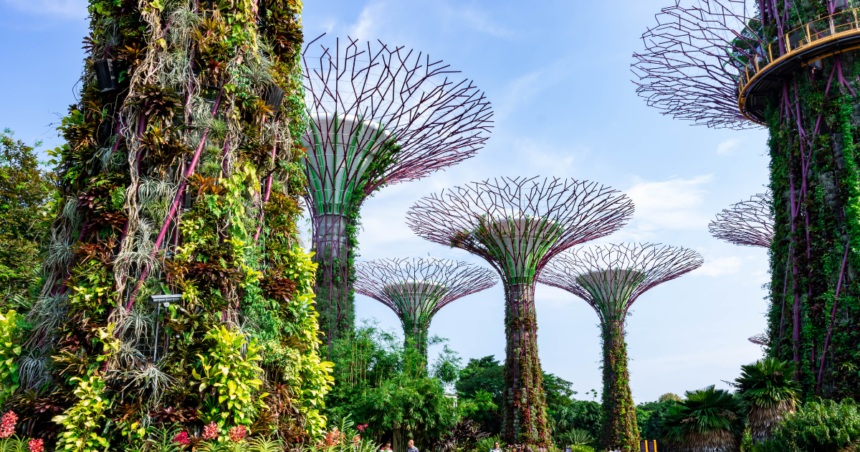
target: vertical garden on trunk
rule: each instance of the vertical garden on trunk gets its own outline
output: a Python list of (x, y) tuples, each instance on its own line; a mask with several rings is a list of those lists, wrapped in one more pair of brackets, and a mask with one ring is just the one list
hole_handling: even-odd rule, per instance
[(225, 438), (230, 428), (254, 435), (275, 435), (292, 444), (324, 431), (325, 420), (318, 411), (330, 383), (327, 364), (320, 361), (313, 291), (316, 266), (298, 244), (299, 197), (304, 193), (303, 150), (296, 140), (306, 126), (299, 59), (302, 42), (301, 3), (294, 0), (233, 1), (161, 0), (103, 0), (90, 2), (90, 25), (79, 102), (71, 106), (59, 129), (67, 142), (58, 153), (59, 202), (43, 271), (47, 280), (27, 319), (3, 330), (21, 342), (20, 354), (0, 364), (3, 378), (17, 377), (18, 388), (3, 396), (21, 419), (20, 433), (44, 439), (49, 448), (100, 449), (121, 444), (131, 447), (160, 430), (177, 427), (195, 441), (204, 430)]

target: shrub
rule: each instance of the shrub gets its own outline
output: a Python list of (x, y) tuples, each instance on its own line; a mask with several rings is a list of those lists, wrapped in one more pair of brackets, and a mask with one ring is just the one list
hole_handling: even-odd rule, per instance
[(686, 392), (686, 399), (669, 408), (662, 424), (663, 440), (667, 445), (666, 450), (700, 451), (719, 450), (737, 450), (744, 430), (743, 408), (739, 399), (727, 391), (715, 389), (713, 385), (701, 390)]
[(0, 405), (4, 404), (10, 395), (12, 395), (19, 386), (17, 360), (21, 353), (20, 341), (19, 340), (20, 330), (16, 311), (11, 310), (4, 315), (0, 312)]
[(576, 446), (571, 446), (571, 452), (594, 452), (594, 450), (592, 447), (585, 445), (574, 445)]
[(788, 415), (774, 428), (771, 439), (752, 448), (756, 452), (803, 452), (807, 451), (826, 452), (835, 452), (843, 450), (852, 450), (860, 441), (860, 411), (857, 404), (852, 399), (846, 399), (839, 403), (829, 400), (821, 402), (809, 402), (804, 405), (796, 412)]

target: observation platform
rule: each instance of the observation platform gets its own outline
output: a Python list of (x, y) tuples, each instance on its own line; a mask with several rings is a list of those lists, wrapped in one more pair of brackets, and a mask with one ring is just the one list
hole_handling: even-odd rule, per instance
[[(760, 125), (765, 125), (764, 118), (767, 97), (775, 91), (781, 89), (784, 78), (800, 67), (810, 65), (823, 58), (846, 51), (860, 48), (860, 8), (844, 9), (832, 15), (815, 20), (791, 31), (774, 40), (765, 48), (759, 48), (755, 60), (748, 63), (744, 71), (740, 74), (738, 104), (741, 113), (748, 119)], [(780, 55), (780, 42), (784, 45), (785, 53)]]

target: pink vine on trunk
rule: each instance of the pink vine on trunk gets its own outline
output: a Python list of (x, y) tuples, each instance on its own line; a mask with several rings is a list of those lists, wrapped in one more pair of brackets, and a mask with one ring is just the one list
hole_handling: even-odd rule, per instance
[[(256, 246), (263, 227), (263, 222), (265, 213), (264, 208), (265, 204), (269, 202), (273, 177), (271, 172), (267, 178), (266, 191), (261, 206), (261, 208), (257, 230), (254, 236), (254, 245)], [(280, 121), (276, 121), (275, 126), (275, 141), (272, 149), (271, 158), (272, 165), (274, 166), (277, 148), (277, 128)]]
[[(193, 175), (206, 141), (210, 129), (208, 126), (204, 131), (199, 144), (194, 154), (191, 162), (178, 188), (175, 196), (155, 243), (152, 251), (149, 257), (153, 258), (160, 248), (173, 217), (176, 213), (180, 202), (184, 194), (188, 179)], [(133, 307), (136, 296), (149, 273), (149, 268), (145, 268), (141, 274), (137, 283), (129, 298), (125, 308), (127, 312)], [(223, 92), (223, 87), (217, 96), (212, 113), (213, 118), (217, 113)]]
[(815, 394), (817, 395), (819, 391), (823, 374), (827, 351), (831, 337), (836, 315), (838, 301), (841, 287), (846, 267), (848, 255), (850, 248), (850, 244), (846, 242), (846, 249), (843, 257), (841, 269), (837, 285), (834, 302), (831, 312), (831, 319), (826, 337), (819, 368), (815, 390)]

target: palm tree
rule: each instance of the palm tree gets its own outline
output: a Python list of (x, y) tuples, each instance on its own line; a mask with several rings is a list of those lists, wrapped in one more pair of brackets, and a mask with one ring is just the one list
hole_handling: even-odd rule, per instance
[(787, 361), (783, 361), (770, 357), (752, 364), (742, 366), (741, 376), (735, 380), (739, 395), (749, 403), (749, 412), (748, 416), (753, 442), (760, 442), (770, 438), (772, 429), (786, 414), (795, 412), (796, 405), (801, 387), (793, 378), (795, 371), (794, 363)]
[(686, 392), (686, 399), (669, 409), (662, 424), (663, 440), (666, 445), (664, 451), (673, 452), (738, 452), (744, 428), (743, 406), (739, 398), (724, 390), (717, 390), (713, 385), (700, 390)]

